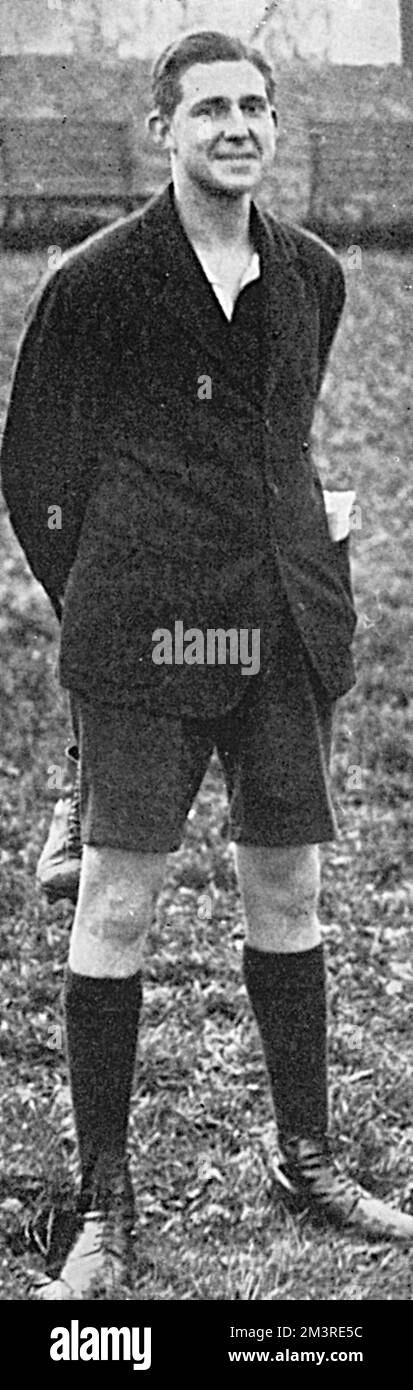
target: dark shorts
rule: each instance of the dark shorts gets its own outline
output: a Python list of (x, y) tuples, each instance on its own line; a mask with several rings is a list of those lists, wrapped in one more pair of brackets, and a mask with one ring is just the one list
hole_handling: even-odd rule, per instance
[(213, 749), (217, 750), (226, 781), (230, 811), (230, 837), (242, 843), (260, 846), (283, 846), (322, 842), (335, 838), (336, 826), (330, 795), (328, 770), (331, 746), (332, 704), (307, 660), (296, 630), (291, 628), (271, 672), (243, 678), (246, 689), (236, 709), (217, 720), (152, 716), (140, 709), (108, 708), (95, 701), (78, 701), (79, 738), (81, 757), (81, 807), (82, 837), (84, 844), (163, 854), (180, 848), (187, 816), (205, 774)]

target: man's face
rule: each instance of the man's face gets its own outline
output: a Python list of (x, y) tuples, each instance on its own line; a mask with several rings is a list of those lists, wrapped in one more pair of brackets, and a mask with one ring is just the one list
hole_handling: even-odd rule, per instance
[(238, 196), (254, 190), (261, 180), (264, 167), (273, 159), (275, 150), (275, 127), (262, 73), (248, 60), (194, 65), (183, 73), (180, 81), (182, 97), (166, 129), (165, 144), (171, 153), (178, 178), (180, 172), (199, 186), (231, 196)]

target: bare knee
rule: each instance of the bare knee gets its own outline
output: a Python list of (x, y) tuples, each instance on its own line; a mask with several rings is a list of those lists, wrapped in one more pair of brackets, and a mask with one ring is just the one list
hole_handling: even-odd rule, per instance
[(161, 888), (164, 874), (165, 856), (140, 854), (106, 848), (85, 846), (84, 850), (78, 902), (73, 927), (70, 956), (72, 967), (84, 971), (87, 964), (87, 973), (116, 973), (117, 962), (122, 961), (127, 974), (130, 966), (141, 962), (141, 952), (152, 918), (156, 899)]
[(248, 928), (248, 940), (259, 949), (288, 950), (302, 950), (316, 944), (320, 938), (317, 908), (320, 875), (318, 846), (313, 845), (276, 848), (245, 846), (238, 846), (238, 860), (240, 883), (244, 899)]

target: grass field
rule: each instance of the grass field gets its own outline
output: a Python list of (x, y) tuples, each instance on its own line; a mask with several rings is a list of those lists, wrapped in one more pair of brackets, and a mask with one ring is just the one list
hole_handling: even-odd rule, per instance
[[(379, 1195), (388, 1195), (412, 1211), (412, 971), (410, 942), (413, 877), (412, 824), (409, 804), (413, 759), (412, 582), (413, 522), (410, 378), (413, 260), (370, 251), (348, 275), (348, 307), (334, 350), (315, 428), (316, 455), (325, 483), (357, 486), (361, 525), (351, 539), (359, 621), (356, 648), (359, 683), (339, 707), (333, 777), (342, 837), (323, 852), (322, 918), (328, 958), (332, 1132), (339, 1160)], [(134, 1297), (146, 1300), (411, 1300), (413, 1291), (409, 1252), (315, 1231), (307, 1221), (295, 1222), (275, 1204), (270, 1185), (274, 1130), (260, 1047), (241, 978), (243, 923), (232, 858), (219, 833), (225, 807), (219, 771), (213, 765), (197, 802), (180, 855), (173, 856), (150, 942), (130, 1141), (140, 1231)], [(62, 1030), (61, 989), (72, 911), (66, 903), (48, 909), (35, 886), (34, 871), (57, 793), (48, 784), (50, 766), (62, 763), (68, 725), (65, 700), (55, 681), (57, 626), (44, 595), (32, 580), (4, 514), (1, 519), (1, 776), (0, 1077), (1, 1104), (0, 1215), (0, 1298), (25, 1301), (29, 1272), (41, 1266), (54, 1206), (72, 1201), (76, 1169)], [(0, 258), (3, 284), (0, 389), (4, 409), (14, 353), (28, 296), (45, 264), (45, 258), (12, 254)]]

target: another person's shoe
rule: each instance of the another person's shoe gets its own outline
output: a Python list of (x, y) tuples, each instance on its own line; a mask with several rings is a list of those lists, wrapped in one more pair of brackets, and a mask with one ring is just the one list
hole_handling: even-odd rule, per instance
[(77, 900), (80, 876), (82, 851), (80, 819), (80, 770), (78, 765), (76, 776), (71, 797), (61, 798), (55, 806), (48, 837), (38, 862), (36, 873), (36, 877), (51, 904), (63, 898), (68, 898), (74, 905)]
[(103, 1299), (108, 1301), (119, 1296), (119, 1289), (130, 1285), (133, 1258), (132, 1235), (135, 1214), (133, 1191), (127, 1162), (103, 1166), (103, 1161), (92, 1179), (85, 1203), (86, 1209), (79, 1215), (78, 1230), (59, 1274), (52, 1272), (34, 1277), (30, 1290), (30, 1297), (36, 1301), (67, 1301)]
[(296, 1213), (307, 1213), (316, 1221), (323, 1224), (332, 1224), (341, 1229), (359, 1233), (367, 1239), (379, 1240), (383, 1239), (407, 1242), (413, 1241), (413, 1216), (396, 1209), (365, 1191), (362, 1187), (337, 1169), (329, 1155), (327, 1143), (311, 1139), (293, 1139), (283, 1146), (283, 1153), (279, 1166), (273, 1171), (277, 1190), (291, 1210)]

